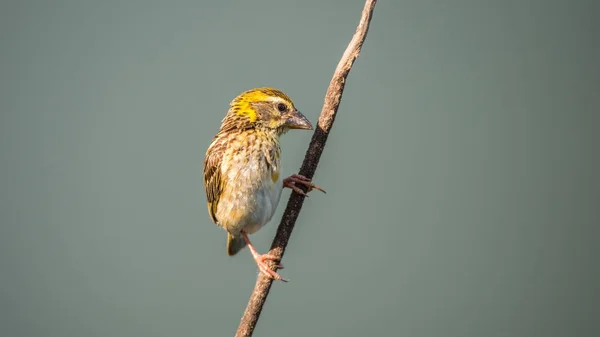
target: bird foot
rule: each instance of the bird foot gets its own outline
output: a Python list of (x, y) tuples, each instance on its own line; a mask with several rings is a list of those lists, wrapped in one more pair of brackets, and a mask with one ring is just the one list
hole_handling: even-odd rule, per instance
[[(257, 254), (253, 254), (254, 258), (261, 273), (262, 273), (269, 278), (276, 280), (279, 280), (284, 282), (288, 282), (288, 280), (284, 279), (281, 275), (270, 269), (266, 262), (267, 260), (278, 262), (280, 261), (280, 258), (270, 254), (263, 254), (261, 255)], [(277, 264), (275, 268), (282, 269), (285, 267), (281, 264)]]
[[(308, 197), (307, 193), (314, 189), (318, 190), (324, 193), (327, 193), (323, 189), (313, 184), (311, 180), (301, 175), (295, 174), (283, 180), (283, 186), (291, 189), (297, 193), (306, 197)], [(301, 184), (307, 187), (307, 192), (305, 193), (302, 189), (297, 186), (297, 184)]]
[[(271, 260), (272, 261), (279, 262), (280, 258), (274, 255), (270, 254), (259, 254), (255, 248), (252, 244), (246, 232), (242, 231), (241, 233), (246, 242), (251, 253), (261, 273), (262, 273), (267, 277), (276, 280), (280, 280), (284, 282), (288, 282), (288, 280), (284, 279), (276, 272), (271, 270), (265, 261)], [(285, 268), (280, 262), (275, 268), (282, 269)]]

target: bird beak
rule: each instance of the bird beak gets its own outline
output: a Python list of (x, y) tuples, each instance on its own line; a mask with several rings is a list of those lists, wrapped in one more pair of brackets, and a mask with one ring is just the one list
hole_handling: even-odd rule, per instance
[(297, 110), (294, 111), (288, 114), (284, 125), (290, 129), (302, 129), (311, 130), (313, 129), (312, 125), (308, 119), (301, 113)]

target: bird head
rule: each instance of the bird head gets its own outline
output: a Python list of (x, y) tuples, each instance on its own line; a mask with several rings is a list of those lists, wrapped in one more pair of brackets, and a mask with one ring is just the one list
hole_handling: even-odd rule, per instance
[(306, 117), (296, 109), (292, 101), (285, 93), (273, 88), (256, 88), (244, 92), (239, 95), (231, 102), (229, 111), (223, 121), (221, 129), (234, 130), (260, 129), (275, 132), (279, 135), (286, 132), (290, 129), (304, 129), (311, 130), (312, 126)]

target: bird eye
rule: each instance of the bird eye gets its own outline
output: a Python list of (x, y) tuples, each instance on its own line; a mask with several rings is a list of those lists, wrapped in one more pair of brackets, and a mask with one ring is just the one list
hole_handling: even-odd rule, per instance
[(283, 103), (279, 103), (277, 106), (278, 111), (282, 112), (286, 112), (287, 110), (287, 106)]

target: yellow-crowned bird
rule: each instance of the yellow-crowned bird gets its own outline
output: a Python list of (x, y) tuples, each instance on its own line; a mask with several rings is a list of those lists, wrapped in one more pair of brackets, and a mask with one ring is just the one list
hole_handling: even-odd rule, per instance
[(227, 255), (234, 255), (247, 245), (260, 271), (270, 278), (286, 281), (281, 276), (267, 267), (265, 260), (278, 260), (275, 256), (267, 254), (260, 255), (250, 242), (248, 235), (256, 232), (271, 219), (279, 202), (283, 187), (287, 187), (305, 196), (305, 192), (296, 185), (305, 185), (308, 191), (315, 189), (325, 192), (306, 178), (296, 174), (284, 179), (280, 177), (281, 170), (279, 137), (291, 129), (312, 129), (311, 123), (295, 107), (291, 99), (285, 93), (273, 88), (257, 88), (242, 93), (233, 100), (218, 132), (207, 150), (203, 170), (209, 213), (213, 221), (227, 231)]

